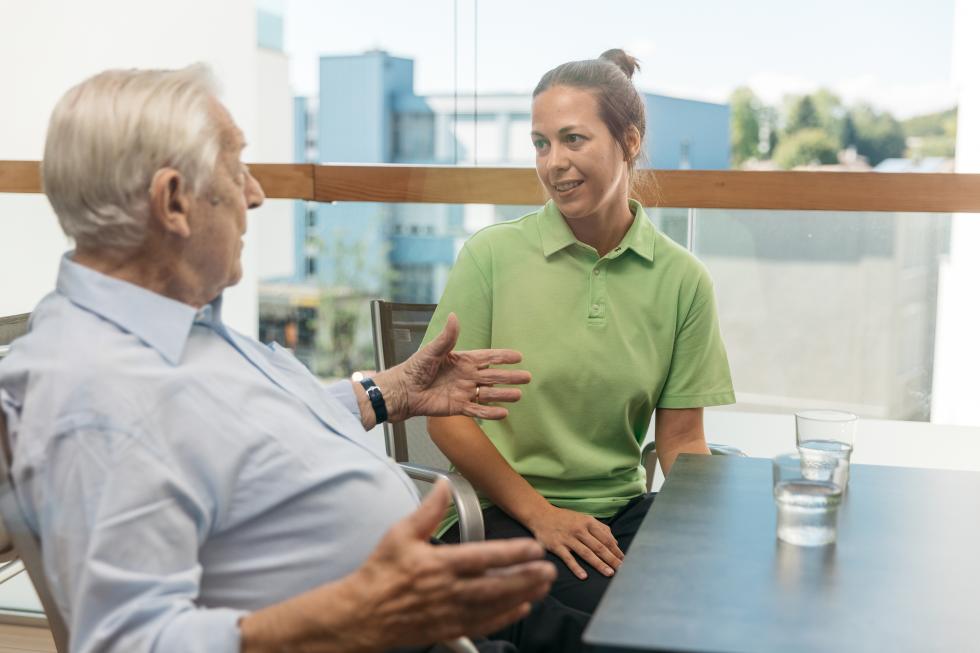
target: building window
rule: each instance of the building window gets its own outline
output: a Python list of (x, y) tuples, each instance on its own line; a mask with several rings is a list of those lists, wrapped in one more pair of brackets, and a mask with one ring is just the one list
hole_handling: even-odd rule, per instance
[(312, 277), (316, 276), (317, 272), (317, 261), (315, 257), (306, 257), (305, 261), (306, 277)]
[(316, 224), (316, 211), (314, 207), (309, 207), (306, 211), (306, 224), (307, 228), (315, 228)]

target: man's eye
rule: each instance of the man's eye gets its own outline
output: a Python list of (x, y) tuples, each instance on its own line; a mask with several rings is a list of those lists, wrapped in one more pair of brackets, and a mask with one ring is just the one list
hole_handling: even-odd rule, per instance
[(581, 135), (575, 134), (570, 134), (566, 136), (567, 143), (574, 144), (582, 142), (585, 139)]
[(532, 141), (534, 148), (538, 150), (542, 149), (547, 146), (547, 141), (543, 139), (533, 139)]

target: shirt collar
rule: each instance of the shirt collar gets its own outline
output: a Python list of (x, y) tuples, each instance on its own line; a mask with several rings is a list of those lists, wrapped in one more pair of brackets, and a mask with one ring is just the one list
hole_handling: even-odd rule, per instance
[(199, 310), (189, 305), (153, 292), (137, 285), (108, 276), (72, 260), (73, 252), (68, 252), (62, 257), (58, 275), (57, 290), (75, 304), (109, 321), (125, 331), (134, 335), (157, 352), (172, 365), (179, 363), (194, 321), (200, 321), (213, 325), (220, 324), (221, 297)]
[[(549, 200), (540, 212), (538, 221), (543, 253), (546, 258), (576, 242), (576, 238), (553, 201)], [(653, 262), (656, 237), (656, 230), (638, 201), (630, 199), (629, 206), (634, 215), (634, 222), (620, 244), (621, 248), (631, 250), (648, 261)]]

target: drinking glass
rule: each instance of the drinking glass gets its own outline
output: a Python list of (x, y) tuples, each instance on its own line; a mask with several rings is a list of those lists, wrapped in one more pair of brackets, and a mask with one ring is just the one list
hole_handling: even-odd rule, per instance
[(807, 410), (796, 413), (796, 431), (797, 445), (800, 455), (803, 478), (814, 480), (825, 480), (824, 475), (832, 460), (837, 462), (831, 480), (845, 490), (849, 479), (849, 461), (853, 448), (857, 422), (857, 417), (849, 412), (834, 410)]
[(773, 487), (782, 481), (805, 480), (834, 481), (834, 475), (838, 466), (838, 459), (829, 456), (818, 461), (813, 461), (807, 471), (808, 476), (804, 475), (800, 452), (792, 452), (777, 456), (772, 459), (773, 477)]
[(841, 497), (841, 487), (832, 482), (808, 480), (787, 480), (777, 483), (774, 489), (774, 496), (777, 512), (777, 538), (785, 542), (799, 546), (822, 546), (835, 542), (837, 538), (837, 518)]

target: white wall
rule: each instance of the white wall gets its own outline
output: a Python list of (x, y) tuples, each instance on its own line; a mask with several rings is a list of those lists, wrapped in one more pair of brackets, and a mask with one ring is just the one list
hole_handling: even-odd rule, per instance
[[(284, 53), (260, 48), (257, 53), (256, 68), (256, 83), (257, 130), (246, 153), (246, 160), (267, 163), (289, 163), (293, 161), (293, 119), (292, 96), (289, 85), (288, 57)], [(294, 265), (293, 238), (293, 200), (268, 200), (264, 207), (254, 212), (251, 224), (254, 230), (252, 243), (257, 255), (257, 274), (259, 279), (292, 276)]]
[[(156, 3), (121, 0), (34, 0), (30, 1), (0, 0), (0, 87), (4, 90), (0, 107), (0, 159), (41, 159), (46, 122), (54, 103), (72, 85), (104, 69), (114, 67), (181, 67), (201, 60), (211, 65), (223, 86), (222, 98), (251, 143), (257, 144), (258, 103), (255, 4), (241, 0), (170, 0)], [(29, 310), (53, 285), (57, 261), (66, 244), (43, 197), (0, 195), (0, 315)], [(245, 273), (241, 284), (226, 293), (225, 314), (228, 323), (250, 334), (257, 331), (257, 263), (255, 229), (249, 229), (243, 260)]]
[[(937, 423), (980, 425), (980, 403), (976, 399), (976, 372), (980, 359), (980, 305), (977, 301), (976, 285), (980, 277), (980, 215), (959, 214), (953, 217), (950, 256), (941, 269), (933, 392), (932, 420)], [(975, 0), (957, 0), (956, 9), (953, 56), (953, 72), (959, 95), (956, 153), (956, 173), (980, 173), (980, 3)]]
[[(920, 422), (868, 419), (863, 418), (859, 420), (851, 462), (860, 464), (975, 471), (980, 471), (980, 427), (942, 425)], [(705, 431), (708, 442), (734, 446), (750, 456), (768, 458), (795, 450), (795, 419), (793, 414), (781, 414), (742, 412), (720, 407), (705, 410)], [(663, 480), (659, 465), (653, 488), (659, 488)], [(647, 441), (652, 441), (654, 433), (652, 425), (647, 435)]]

